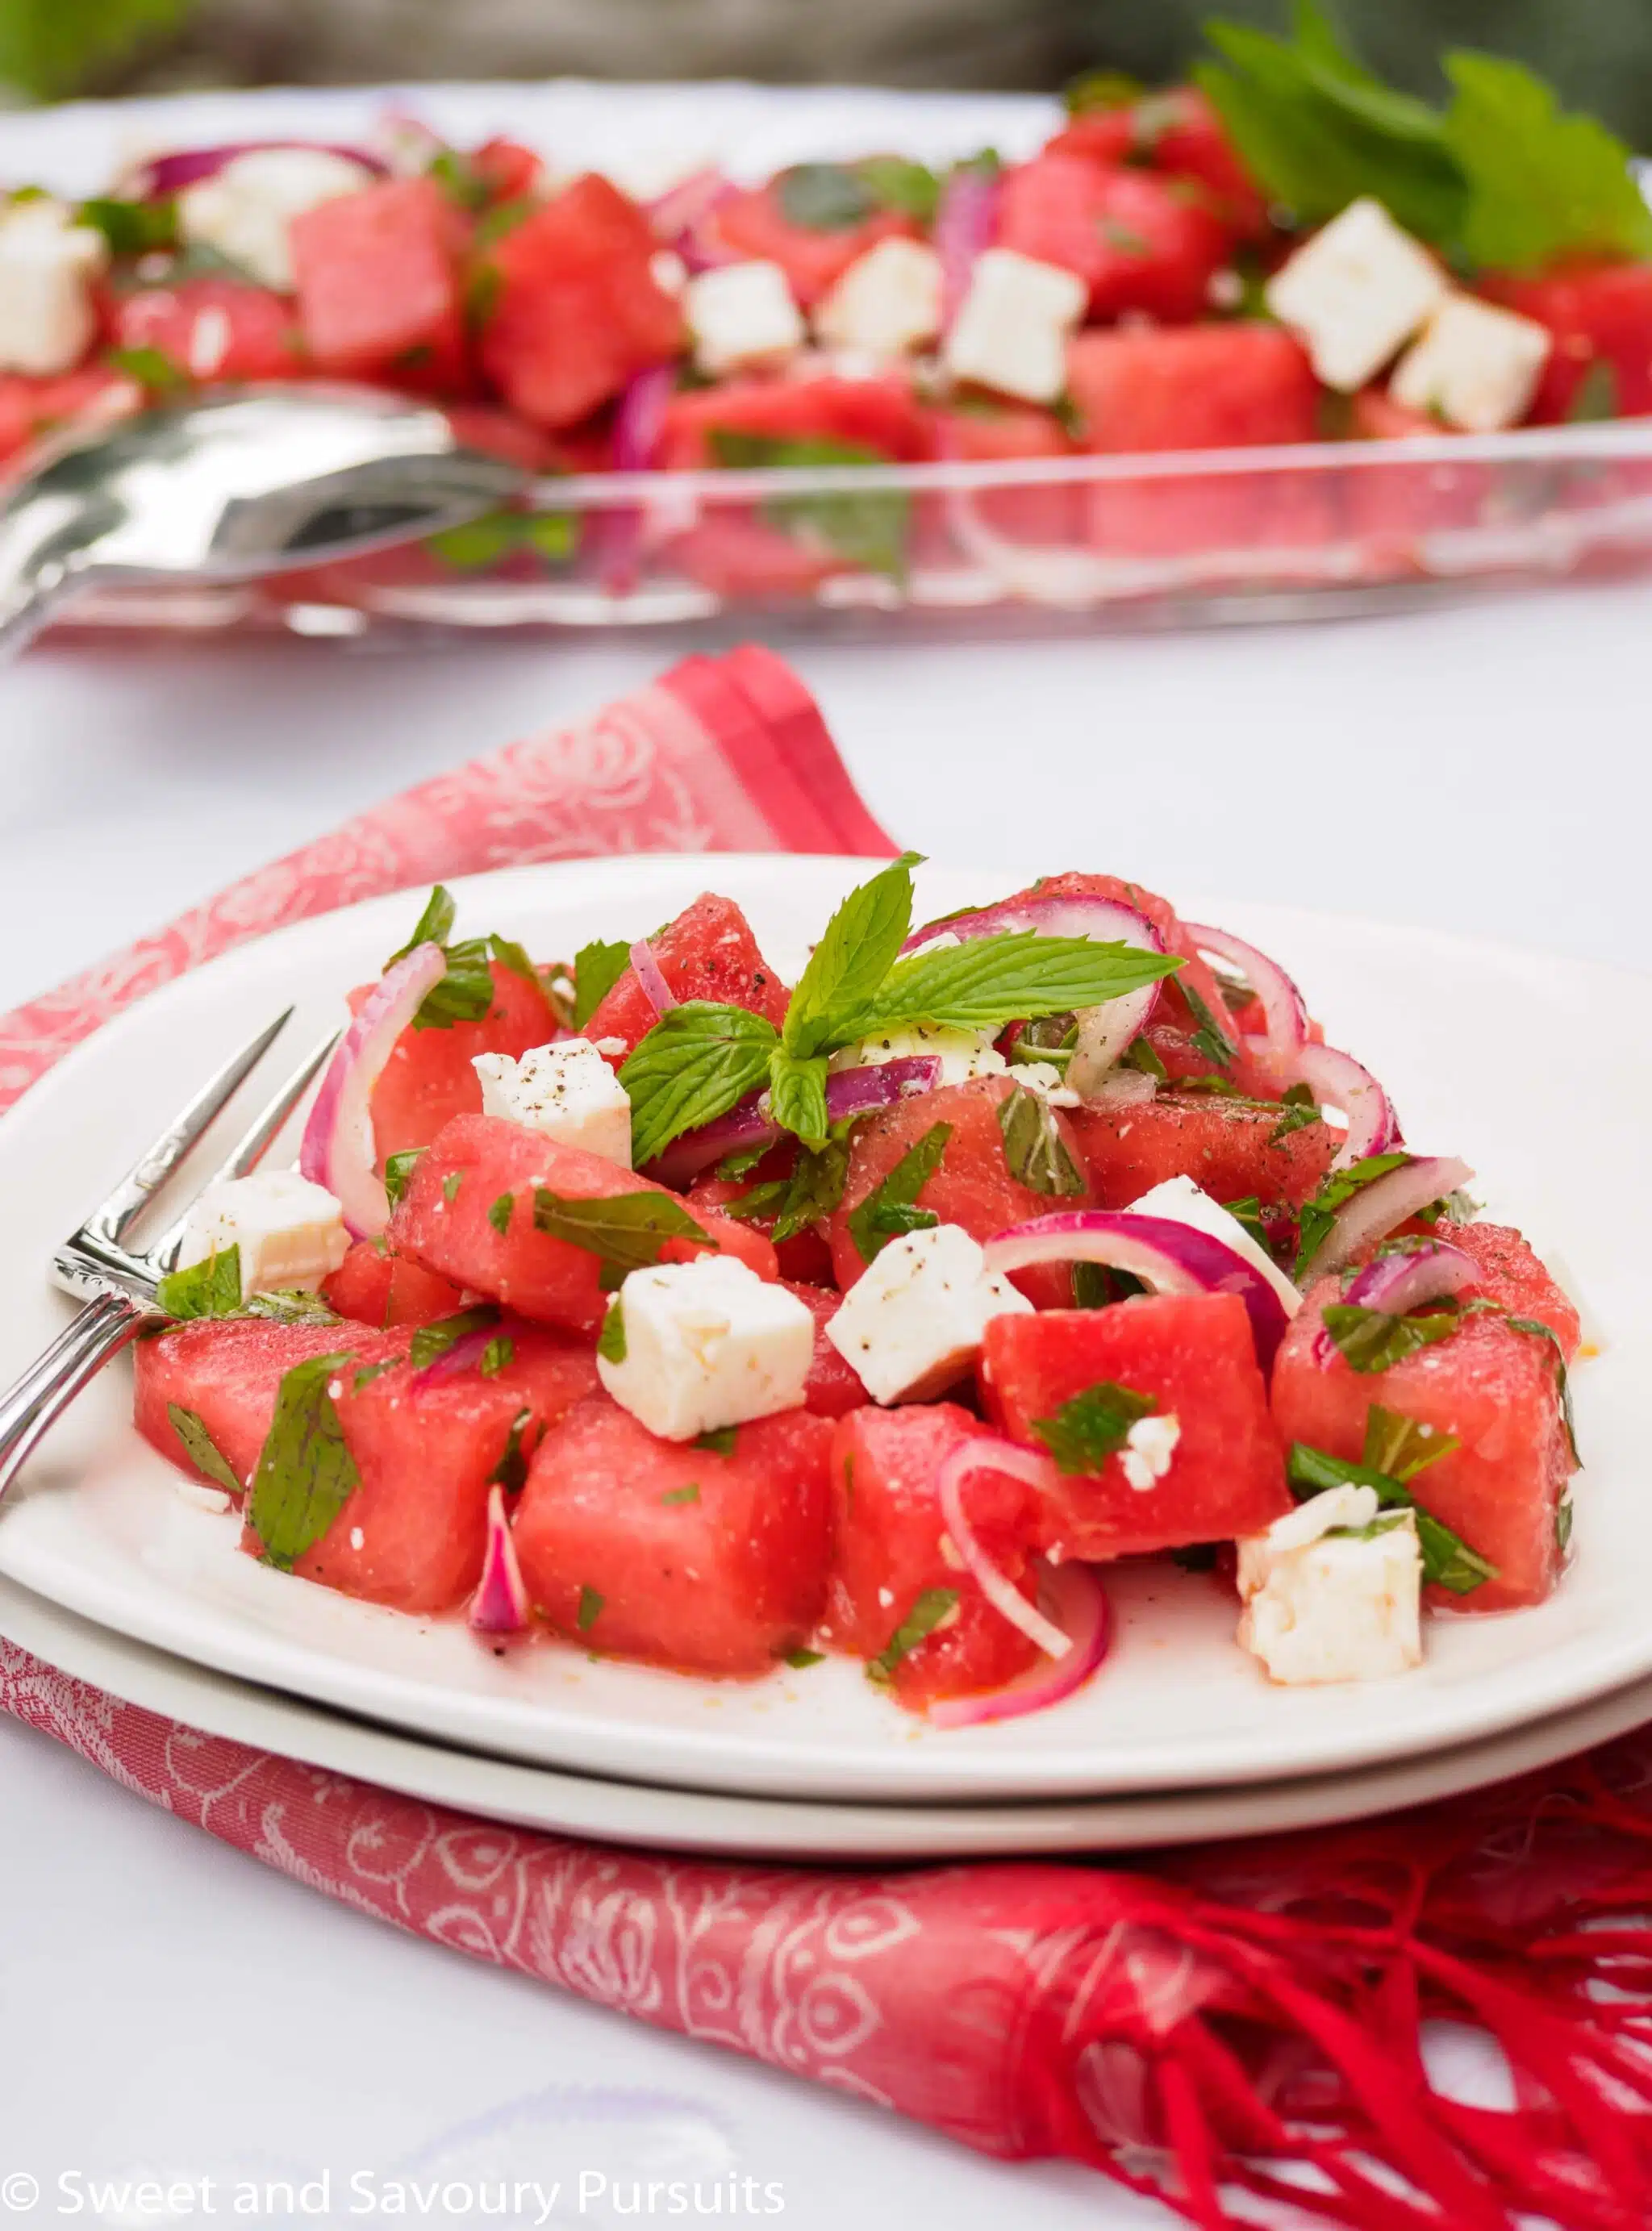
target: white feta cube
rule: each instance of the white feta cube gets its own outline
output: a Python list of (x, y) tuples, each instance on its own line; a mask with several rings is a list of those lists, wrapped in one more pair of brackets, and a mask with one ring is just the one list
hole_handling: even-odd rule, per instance
[(1064, 391), (1066, 380), (1066, 340), (1083, 315), (1089, 296), (1084, 282), (1072, 271), (995, 247), (983, 251), (975, 261), (967, 293), (943, 347), (943, 362), (951, 377), (1032, 403), (1052, 404)]
[(753, 260), (708, 269), (688, 280), (682, 298), (699, 369), (713, 378), (742, 367), (769, 363), (790, 354), (805, 340), (805, 326), (783, 268), (770, 260)]
[(1396, 368), (1389, 386), (1393, 399), (1409, 409), (1430, 411), (1458, 430), (1480, 434), (1500, 430), (1519, 423), (1528, 409), (1552, 345), (1551, 330), (1535, 320), (1464, 294), (1454, 294), (1438, 308), (1426, 329)]
[(1150, 1492), (1169, 1474), (1181, 1436), (1180, 1419), (1175, 1413), (1149, 1415), (1137, 1419), (1128, 1431), (1119, 1454), (1121, 1469), (1128, 1484), (1137, 1492)]
[(814, 1320), (808, 1308), (782, 1285), (764, 1281), (742, 1261), (704, 1254), (688, 1263), (639, 1269), (628, 1274), (611, 1303), (598, 1350), (598, 1372), (606, 1391), (654, 1434), (674, 1442), (799, 1406), (814, 1355)]
[(97, 322), (91, 294), (92, 281), (107, 262), (107, 244), (99, 230), (74, 223), (70, 210), (55, 200), (42, 197), (12, 204), (0, 217), (0, 372), (49, 377), (74, 368), (94, 338)]
[(1277, 1294), (1288, 1316), (1295, 1316), (1302, 1305), (1302, 1296), (1292, 1281), (1240, 1222), (1189, 1176), (1180, 1174), (1159, 1184), (1130, 1204), (1130, 1212), (1179, 1222), (1222, 1242), (1259, 1271)]
[(1422, 1561), (1414, 1511), (1379, 1512), (1374, 1490), (1348, 1485), (1326, 1491), (1239, 1546), (1238, 1581), (1244, 1603), (1236, 1637), (1277, 1684), (1294, 1685), (1388, 1678), (1422, 1663), (1421, 1617)]
[(576, 1147), (628, 1168), (632, 1166), (632, 1115), (628, 1096), (599, 1048), (584, 1038), (574, 1038), (528, 1051), (519, 1058), (493, 1053), (474, 1057), (472, 1064), (482, 1084), (483, 1114), (510, 1121), (564, 1145)]
[(859, 1377), (868, 1394), (881, 1406), (929, 1399), (943, 1392), (971, 1367), (980, 1349), (987, 1322), (999, 1315), (1028, 1313), (1033, 1306), (1005, 1277), (988, 1272), (981, 1245), (959, 1226), (943, 1224), (904, 1235), (885, 1245), (849, 1291), (826, 1328), (826, 1336)]
[(902, 237), (884, 238), (847, 267), (819, 305), (813, 319), (817, 335), (829, 346), (880, 357), (897, 356), (932, 341), (941, 332), (943, 281), (940, 258), (930, 246)]
[(1396, 223), (1380, 201), (1365, 196), (1351, 204), (1298, 249), (1267, 283), (1264, 297), (1273, 314), (1295, 331), (1307, 349), (1317, 377), (1332, 389), (1351, 392), (1370, 380), (1425, 323), (1449, 294), (1449, 281), (1428, 251)]
[(239, 1251), (243, 1298), (256, 1293), (318, 1287), (342, 1262), (350, 1244), (337, 1198), (293, 1170), (269, 1170), (208, 1187), (188, 1210), (178, 1267), (185, 1268), (235, 1246)]
[(287, 293), (295, 282), (287, 230), (292, 219), (316, 205), (373, 184), (375, 174), (353, 158), (321, 147), (254, 149), (235, 157), (212, 176), (183, 190), (178, 199), (178, 223), (184, 242), (208, 246), (243, 268), (262, 286)]

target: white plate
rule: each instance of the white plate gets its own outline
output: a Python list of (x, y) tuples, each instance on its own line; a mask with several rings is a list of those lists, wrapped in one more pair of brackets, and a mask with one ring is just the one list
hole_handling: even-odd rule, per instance
[[(1652, 1720), (1652, 1681), (1473, 1744), (1353, 1774), (1168, 1794), (990, 1806), (853, 1805), (657, 1788), (496, 1760), (383, 1729), (189, 1664), (81, 1620), (14, 1584), (0, 1579), (0, 1634), (69, 1678), (194, 1729), (423, 1800), (515, 1826), (625, 1844), (745, 1858), (880, 1861), (1139, 1850), (1333, 1826), (1479, 1789), (1578, 1753)], [(67, 1696), (60, 1707), (71, 1718), (81, 1702)]]
[[(0, 1570), (84, 1617), (210, 1666), (476, 1750), (645, 1782), (773, 1796), (971, 1803), (1230, 1785), (1344, 1771), (1468, 1742), (1573, 1706), (1652, 1673), (1652, 1625), (1643, 1613), (1652, 1545), (1641, 1398), (1652, 1345), (1652, 1191), (1638, 1181), (1652, 1016), (1652, 980), (1411, 932), (1201, 900), (1199, 911), (1258, 940), (1297, 974), (1331, 1032), (1384, 1076), (1418, 1147), (1464, 1153), (1480, 1172), (1476, 1192), (1563, 1256), (1606, 1349), (1579, 1377), (1580, 1425), (1590, 1467), (1579, 1489), (1575, 1567), (1552, 1601), (1533, 1613), (1433, 1620), (1425, 1667), (1377, 1685), (1278, 1692), (1234, 1645), (1232, 1602), (1210, 1581), (1145, 1565), (1112, 1578), (1120, 1638), (1105, 1674), (1059, 1710), (1001, 1726), (943, 1734), (902, 1713), (843, 1660), (744, 1685), (692, 1681), (548, 1645), (502, 1658), (478, 1650), (460, 1625), (417, 1621), (291, 1580), (234, 1553), (235, 1522), (193, 1509), (128, 1424), (124, 1374), (112, 1372), (53, 1439), (0, 1516)], [(418, 901), (402, 896), (292, 928), (231, 954), (152, 995), (69, 1057), (0, 1124), (0, 1192), (7, 1201), (15, 1274), (0, 1297), (0, 1374), (36, 1350), (63, 1309), (38, 1277), (54, 1242), (251, 1022), (296, 999), (295, 1045), (336, 1019), (343, 990), (371, 973), (405, 935)], [(507, 931), (545, 955), (664, 920), (709, 883), (742, 899), (777, 966), (786, 969), (865, 863), (729, 856), (622, 859), (513, 871), (457, 886), (464, 925)], [(1011, 887), (1004, 875), (923, 870), (921, 909), (937, 914)]]

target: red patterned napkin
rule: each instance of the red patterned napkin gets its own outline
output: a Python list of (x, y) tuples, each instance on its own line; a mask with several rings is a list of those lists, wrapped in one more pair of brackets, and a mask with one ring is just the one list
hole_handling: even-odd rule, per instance
[[(1163, 1855), (1150, 1869), (1023, 1863), (854, 1874), (645, 1856), (495, 1826), (198, 1733), (101, 1694), (0, 1641), (0, 1707), (62, 1741), (137, 1793), (257, 1858), (399, 1926), (670, 2029), (717, 2042), (892, 2108), (1001, 2157), (1061, 2155), (1092, 2163), (1205, 2228), (1291, 2219), (1390, 2231), (1514, 2231), (1522, 2217), (1592, 2231), (1646, 2231), (1652, 2220), (1652, 1735), (1493, 1791), (1361, 1827)], [(403, 885), (516, 863), (642, 849), (894, 850), (856, 797), (811, 698), (781, 661), (755, 649), (690, 661), (586, 722), (505, 750), (411, 792), (236, 886), (120, 957), (0, 1021), (0, 1105), (13, 1100), (68, 1046), (147, 989), (263, 929)], [(1513, 2072), (1511, 2106), (1469, 2105), (1430, 2086), (1421, 2046), (1429, 2020), (1474, 2023), (1500, 2043)]]

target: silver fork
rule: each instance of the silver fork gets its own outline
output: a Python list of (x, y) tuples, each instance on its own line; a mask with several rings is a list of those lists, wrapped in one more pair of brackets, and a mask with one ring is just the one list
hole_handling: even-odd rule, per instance
[[(57, 1248), (51, 1269), (55, 1284), (84, 1303), (72, 1322), (0, 1397), (0, 1497), (37, 1442), (100, 1368), (159, 1314), (154, 1304), (159, 1281), (175, 1267), (185, 1230), (182, 1214), (141, 1251), (126, 1245), (126, 1236), (159, 1191), (177, 1172), (284, 1030), (295, 1010), (289, 1007), (224, 1064), (89, 1217)], [(256, 1167), (339, 1040), (336, 1031), (314, 1050), (270, 1098), (205, 1183), (243, 1176)]]

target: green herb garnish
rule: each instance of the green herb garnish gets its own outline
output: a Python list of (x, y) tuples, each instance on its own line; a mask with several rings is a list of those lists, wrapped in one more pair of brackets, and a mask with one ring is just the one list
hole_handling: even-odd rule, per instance
[(1049, 1451), (1059, 1470), (1066, 1474), (1098, 1474), (1109, 1458), (1124, 1446), (1133, 1426), (1157, 1410), (1157, 1398), (1111, 1382), (1097, 1382), (1062, 1404), (1052, 1416), (1032, 1420), (1032, 1428)]
[(238, 1311), (242, 1305), (242, 1275), (238, 1245), (231, 1244), (226, 1250), (214, 1251), (200, 1262), (164, 1276), (157, 1284), (156, 1305), (167, 1316), (179, 1320), (224, 1316)]
[(1017, 1085), (998, 1106), (997, 1117), (1002, 1136), (1005, 1163), (1012, 1177), (1033, 1191), (1050, 1197), (1074, 1197), (1088, 1191), (1088, 1181), (1063, 1141), (1052, 1109), (1043, 1096)]
[(662, 1492), (659, 1499), (662, 1504), (668, 1506), (698, 1503), (701, 1499), (701, 1491), (697, 1483), (690, 1482), (680, 1487)]
[(1231, 1066), (1235, 1050), (1234, 1044), (1227, 1038), (1212, 1011), (1195, 987), (1184, 980), (1178, 980), (1177, 989), (1185, 1001), (1196, 1025), (1190, 1041), (1202, 1055), (1222, 1070)]
[(522, 1448), (523, 1435), (532, 1419), (531, 1410), (524, 1406), (515, 1416), (511, 1423), (501, 1457), (488, 1477), (488, 1484), (499, 1484), (509, 1493), (519, 1492), (527, 1479), (528, 1461)]
[(825, 1660), (825, 1653), (805, 1647), (797, 1647), (785, 1652), (783, 1661), (791, 1670), (805, 1670)]
[(847, 1220), (849, 1232), (864, 1263), (870, 1264), (891, 1240), (918, 1230), (934, 1227), (941, 1222), (937, 1212), (917, 1206), (918, 1194), (940, 1167), (954, 1127), (943, 1122), (931, 1127), (897, 1162), (882, 1181), (850, 1212)]
[[(1431, 1434), (1411, 1420), (1374, 1405), (1367, 1419), (1364, 1461), (1355, 1464), (1300, 1443), (1292, 1445), (1287, 1462), (1287, 1478), (1301, 1499), (1344, 1484), (1370, 1486), (1383, 1510), (1411, 1509), (1415, 1512), (1424, 1580), (1463, 1595), (1496, 1575), (1496, 1569), (1420, 1504), (1407, 1482), (1460, 1445), (1454, 1436)], [(1403, 1478), (1378, 1466), (1377, 1456), (1403, 1466)]]
[[(904, 574), (911, 501), (904, 489), (891, 488), (779, 494), (764, 500), (762, 516), (787, 532), (800, 529), (852, 564), (898, 579)], [(736, 428), (709, 428), (707, 437), (715, 462), (723, 468), (812, 470), (828, 468), (888, 465), (891, 458), (867, 445), (826, 436), (784, 437), (761, 435)]]
[(405, 1195), (414, 1169), (424, 1149), (402, 1150), (387, 1157), (385, 1170), (385, 1185), (387, 1196), (392, 1206), (399, 1202)]
[(478, 1369), (483, 1377), (490, 1378), (498, 1376), (513, 1362), (515, 1356), (515, 1344), (511, 1335), (501, 1334), (494, 1336), (486, 1345), (479, 1360)]
[(334, 1376), (353, 1360), (347, 1351), (306, 1360), (287, 1372), (280, 1382), (271, 1425), (259, 1457), (248, 1504), (248, 1523), (262, 1546), (265, 1562), (286, 1570), (327, 1532), (360, 1483), (356, 1465), (347, 1445), (330, 1387)]
[(334, 1324), (342, 1321), (318, 1292), (305, 1288), (252, 1294), (237, 1314), (281, 1323)]
[(1428, 1345), (1444, 1340), (1457, 1329), (1461, 1320), (1457, 1310), (1444, 1310), (1403, 1316), (1357, 1305), (1329, 1303), (1321, 1313), (1325, 1329), (1351, 1368), (1364, 1374), (1384, 1372)]
[(507, 1233), (515, 1206), (515, 1194), (508, 1192), (496, 1197), (487, 1210), (487, 1221), (502, 1237)]
[(581, 1031), (611, 988), (629, 967), (629, 947), (624, 941), (596, 940), (581, 946), (576, 953), (573, 967), (574, 988), (573, 1027)]
[(560, 1196), (545, 1187), (534, 1189), (534, 1228), (600, 1258), (603, 1273), (615, 1284), (631, 1271), (657, 1264), (666, 1241), (675, 1238), (691, 1239), (709, 1249), (716, 1246), (683, 1203), (671, 1195), (650, 1190), (597, 1198), (577, 1199)]
[(424, 1369), (444, 1355), (461, 1340), (496, 1322), (498, 1309), (489, 1303), (418, 1326), (411, 1335), (408, 1360), (415, 1370)]
[(608, 1305), (597, 1343), (597, 1354), (602, 1359), (615, 1364), (624, 1363), (627, 1352), (626, 1334), (622, 1301), (617, 1297)]
[(167, 1416), (185, 1451), (195, 1468), (230, 1495), (236, 1497), (242, 1493), (242, 1484), (215, 1443), (199, 1414), (172, 1402), (167, 1405)]
[(737, 1451), (737, 1427), (729, 1426), (708, 1430), (695, 1438), (691, 1445), (699, 1450), (724, 1458), (732, 1457)]
[(588, 1632), (601, 1613), (606, 1603), (605, 1596), (590, 1585), (584, 1585), (580, 1590), (575, 1624), (580, 1632)]
[(1338, 1211), (1361, 1191), (1393, 1170), (1409, 1164), (1413, 1157), (1402, 1148), (1365, 1158), (1329, 1178), (1318, 1193), (1299, 1211), (1299, 1245), (1292, 1276), (1300, 1282), (1331, 1230)]
[(77, 222), (101, 232), (112, 255), (133, 256), (170, 250), (178, 243), (176, 199), (168, 197), (153, 202), (140, 202), (95, 196), (80, 204), (76, 213)]
[(959, 1601), (959, 1591), (949, 1588), (931, 1588), (922, 1591), (904, 1619), (900, 1622), (883, 1652), (866, 1665), (866, 1677), (876, 1683), (888, 1683), (897, 1665), (933, 1633), (954, 1612)]

